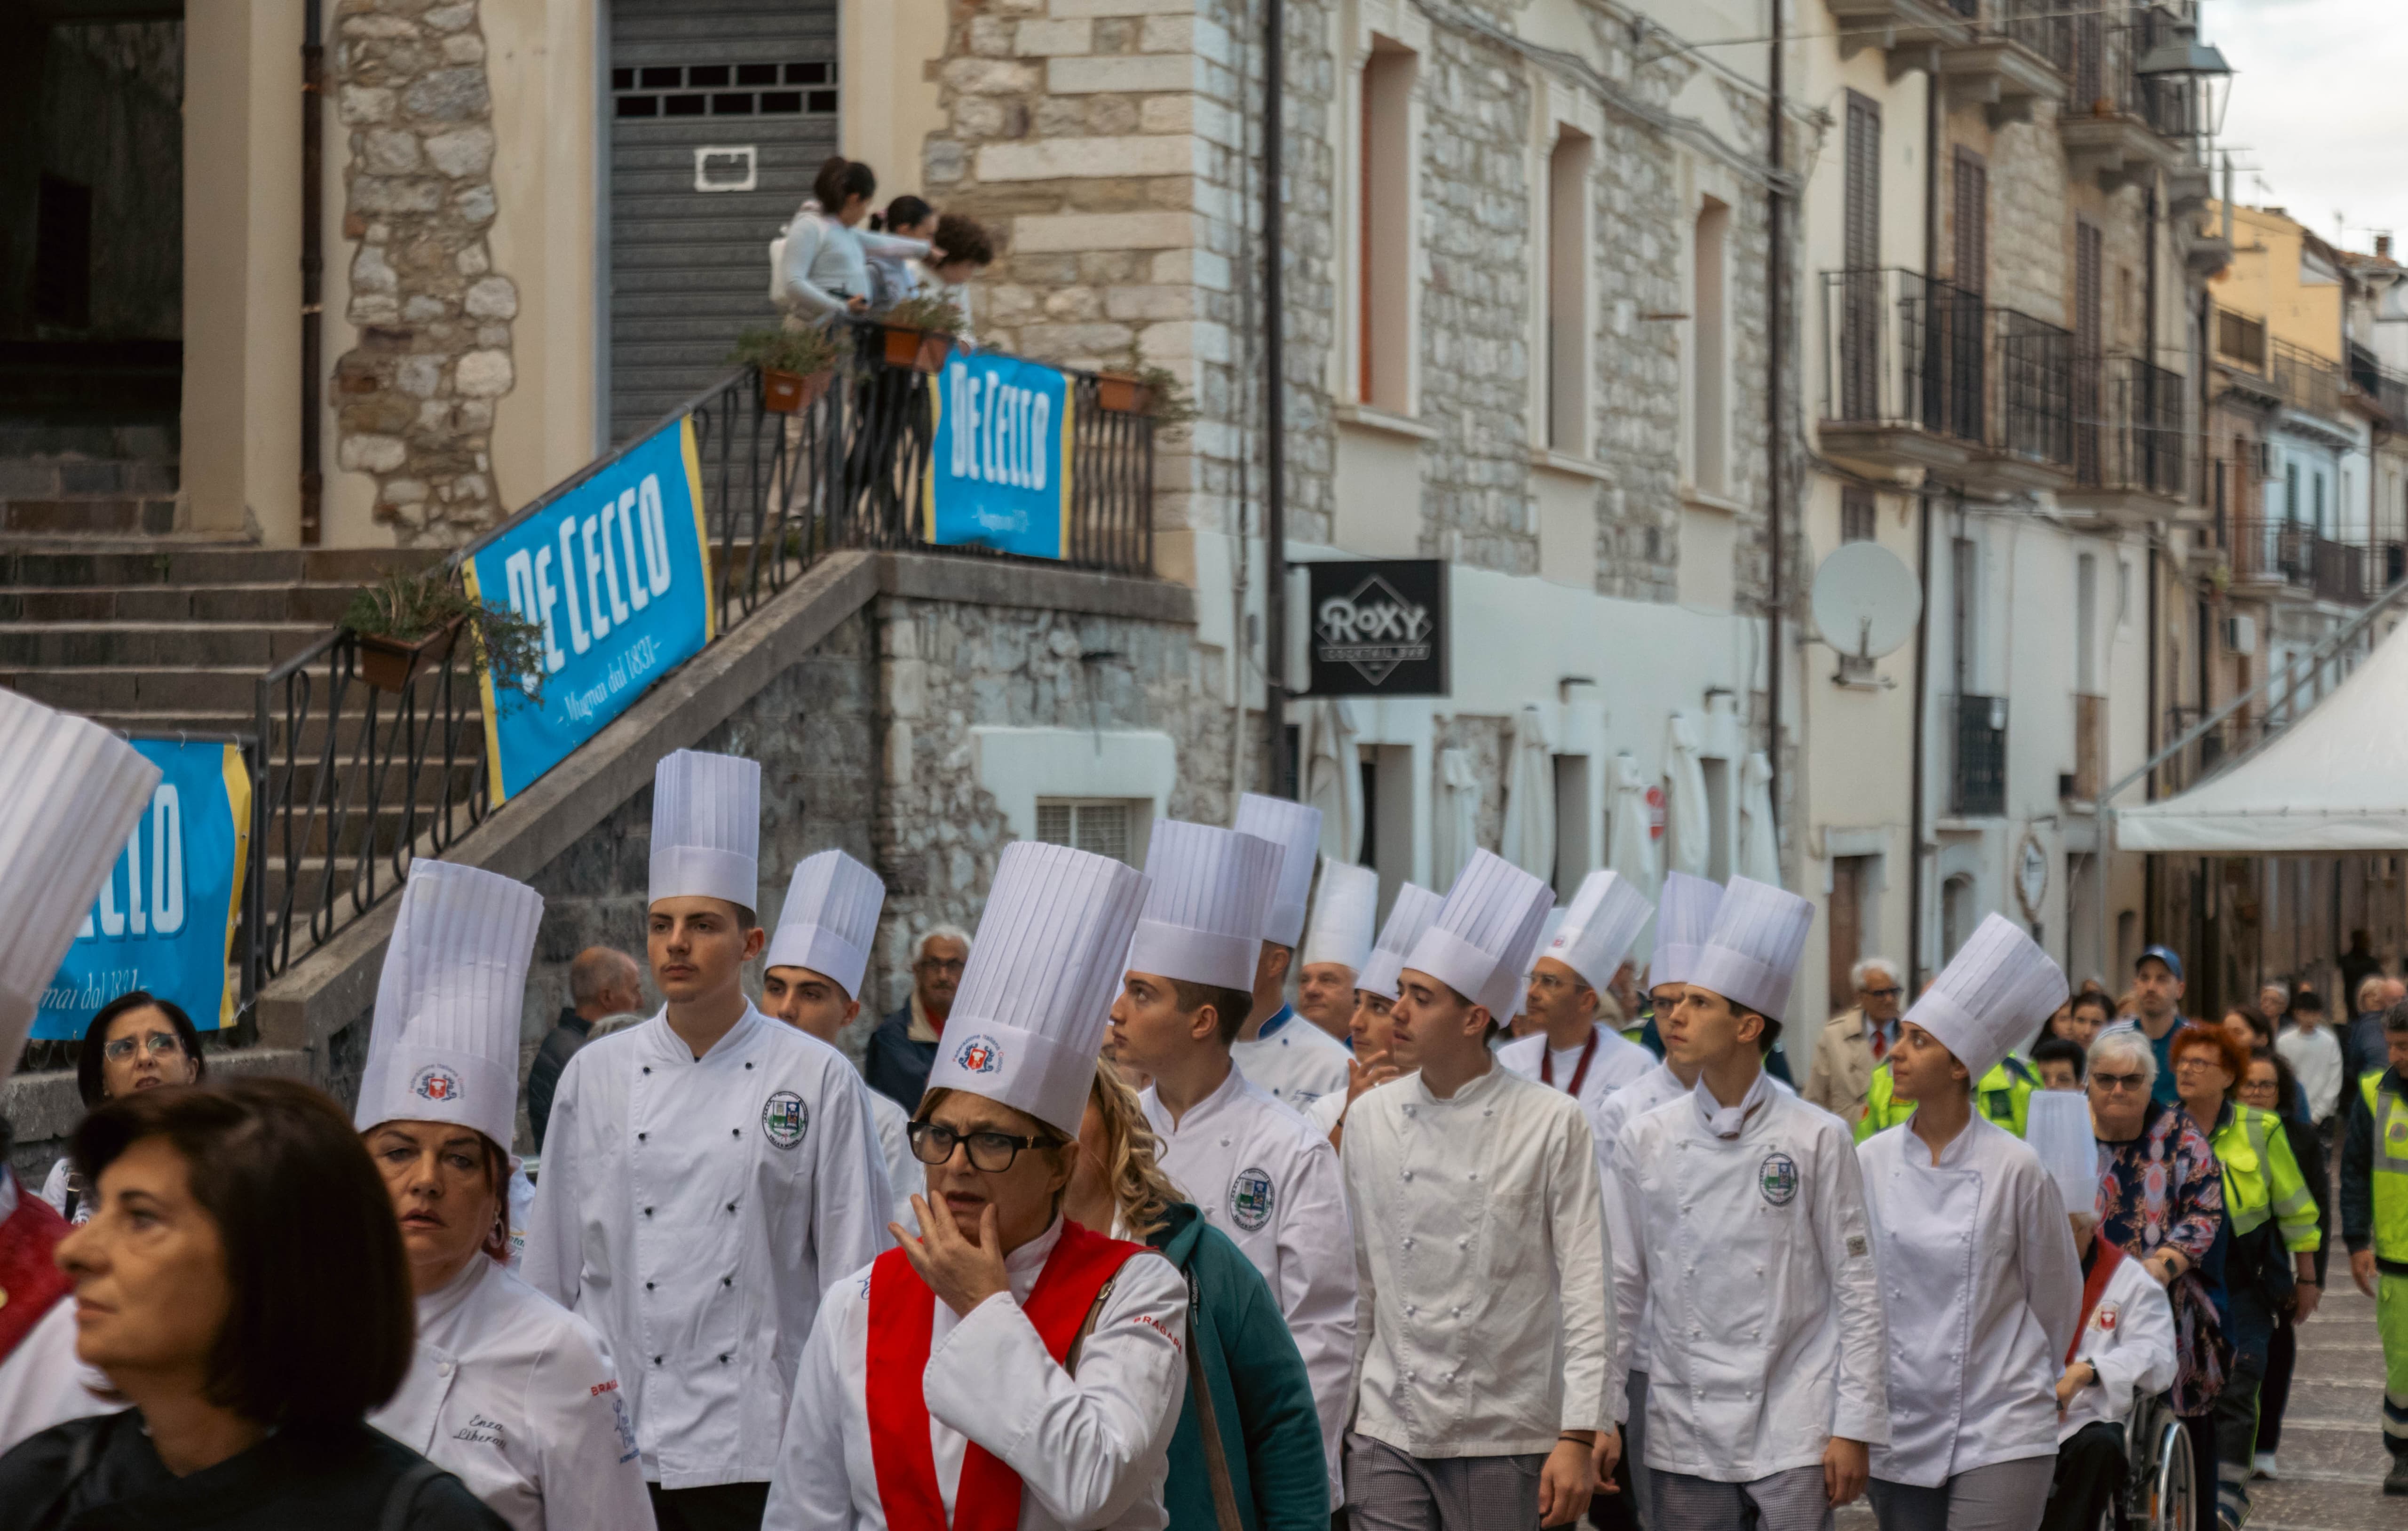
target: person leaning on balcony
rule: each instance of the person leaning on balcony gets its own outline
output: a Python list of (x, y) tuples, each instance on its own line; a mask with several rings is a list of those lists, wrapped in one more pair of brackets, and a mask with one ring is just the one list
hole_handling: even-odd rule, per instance
[(1852, 1123), (1862, 1114), (1872, 1072), (1897, 1040), (1903, 987), (1899, 966), (1887, 958), (1870, 957), (1858, 962), (1850, 972), (1858, 1004), (1828, 1022), (1818, 1040), (1803, 1095), (1807, 1100)]
[(873, 170), (864, 163), (832, 155), (823, 164), (813, 182), (813, 197), (800, 207), (787, 229), (781, 268), (784, 307), (792, 317), (807, 322), (833, 316), (864, 314), (870, 306), (869, 257), (918, 258), (928, 255), (932, 247), (926, 240), (865, 231), (859, 227), (868, 216), (877, 183)]
[(981, 223), (964, 214), (946, 213), (936, 219), (931, 254), (911, 264), (921, 293), (949, 300), (960, 315), (954, 339), (964, 348), (975, 344), (969, 284), (973, 276), (992, 263), (995, 253), (990, 234)]

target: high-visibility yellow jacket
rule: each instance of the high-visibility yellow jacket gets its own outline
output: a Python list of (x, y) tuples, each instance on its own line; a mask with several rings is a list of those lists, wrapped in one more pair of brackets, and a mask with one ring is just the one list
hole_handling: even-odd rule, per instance
[(2277, 1220), (2285, 1247), (2294, 1253), (2315, 1252), (2322, 1243), (2314, 1195), (2298, 1165), (2277, 1114), (2234, 1101), (2229, 1106), (2209, 1138), (2222, 1166), (2226, 1211), (2237, 1237), (2253, 1232), (2271, 1216)]
[[(1973, 1106), (1986, 1120), (2021, 1138), (2026, 1135), (2029, 1098), (2038, 1083), (2022, 1060), (2011, 1055), (1984, 1075), (1973, 1092)], [(1913, 1113), (1914, 1102), (1894, 1097), (1891, 1066), (1885, 1059), (1875, 1070), (1869, 1082), (1866, 1111), (1854, 1127), (1854, 1138), (1860, 1143), (1885, 1128), (1905, 1122)]]

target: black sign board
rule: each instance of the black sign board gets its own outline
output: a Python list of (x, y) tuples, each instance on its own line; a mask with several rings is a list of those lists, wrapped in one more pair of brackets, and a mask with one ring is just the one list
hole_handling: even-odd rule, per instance
[(1309, 688), (1312, 695), (1439, 696), (1449, 694), (1448, 567), (1443, 560), (1318, 562), (1310, 564)]

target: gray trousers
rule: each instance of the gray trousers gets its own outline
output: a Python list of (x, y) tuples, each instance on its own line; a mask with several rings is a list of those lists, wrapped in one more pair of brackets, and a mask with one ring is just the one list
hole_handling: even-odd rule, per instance
[(1823, 1467), (1816, 1465), (1784, 1471), (1745, 1483), (1722, 1482), (1651, 1468), (1653, 1483), (1647, 1531), (1738, 1531), (1751, 1524), (1764, 1531), (1829, 1531), (1834, 1518), (1825, 1492)]
[(1383, 1442), (1350, 1432), (1342, 1449), (1349, 1531), (1534, 1531), (1539, 1523), (1539, 1487), (1545, 1453), (1446, 1458), (1415, 1458)]
[(2036, 1531), (2046, 1510), (2057, 1461), (2055, 1453), (1995, 1464), (1956, 1475), (1938, 1487), (1906, 1485), (1871, 1478), (1867, 1490), (1881, 1531)]
[(1628, 1474), (1637, 1518), (1641, 1527), (1654, 1528), (1652, 1475), (1645, 1464), (1645, 1425), (1649, 1380), (1648, 1372), (1632, 1369), (1627, 1375), (1626, 1390), (1629, 1414), (1623, 1432), (1622, 1458), (1628, 1466)]

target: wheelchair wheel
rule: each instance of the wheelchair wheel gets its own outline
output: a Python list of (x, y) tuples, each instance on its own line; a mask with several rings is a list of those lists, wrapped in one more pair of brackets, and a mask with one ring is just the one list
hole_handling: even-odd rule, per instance
[(2181, 1421), (2169, 1416), (2161, 1427), (2156, 1469), (2147, 1487), (2145, 1531), (2190, 1531), (2195, 1524), (2196, 1481), (2190, 1439)]

